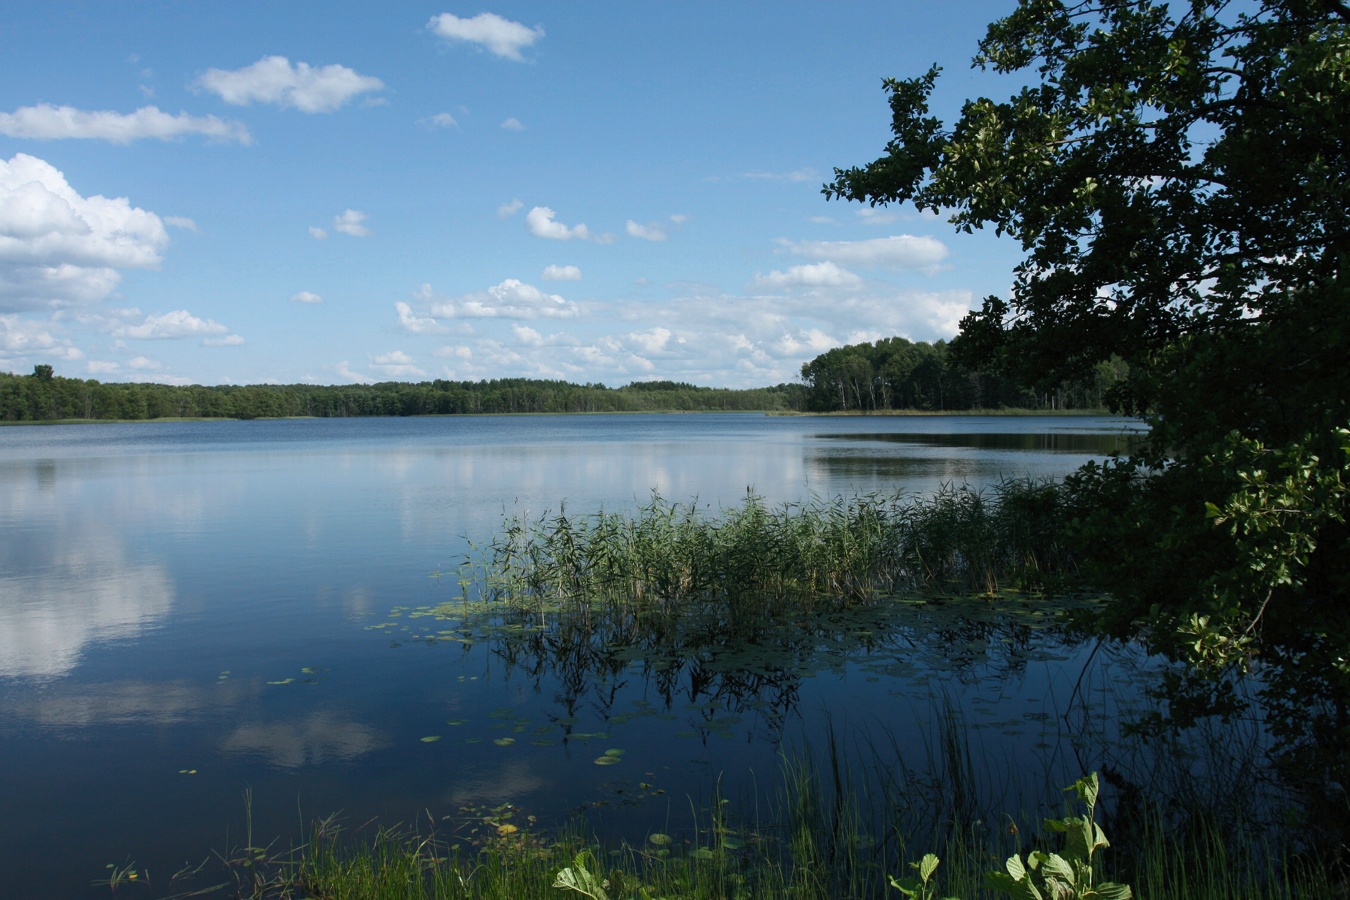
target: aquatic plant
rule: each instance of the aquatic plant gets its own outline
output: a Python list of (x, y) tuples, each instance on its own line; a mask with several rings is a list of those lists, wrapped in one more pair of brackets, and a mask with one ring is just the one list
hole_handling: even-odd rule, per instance
[(1059, 488), (1046, 482), (1008, 481), (986, 491), (948, 485), (932, 496), (871, 495), (770, 506), (751, 492), (740, 505), (712, 512), (703, 506), (670, 502), (656, 494), (633, 514), (605, 513), (575, 516), (563, 511), (536, 519), (509, 517), (498, 535), (463, 562), (460, 577), (467, 599), (501, 603), (542, 616), (561, 610), (621, 612), (634, 617), (696, 613), (717, 618), (719, 627), (735, 630), (783, 613), (870, 603), (906, 590), (992, 593), (1004, 587), (1060, 585), (1075, 572), (1073, 559), (1059, 533), (1062, 513)]

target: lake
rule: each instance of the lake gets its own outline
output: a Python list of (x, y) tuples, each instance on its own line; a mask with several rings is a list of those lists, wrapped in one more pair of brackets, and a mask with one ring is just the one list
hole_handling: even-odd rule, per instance
[(712, 658), (624, 659), (603, 669), (578, 669), (564, 649), (504, 633), (463, 641), (424, 610), (460, 597), (453, 570), (470, 545), (490, 540), (507, 516), (631, 509), (652, 497), (716, 508), (739, 504), (751, 490), (771, 505), (873, 492), (931, 493), (945, 483), (984, 485), (1009, 477), (1050, 478), (1127, 447), (1142, 434), (1136, 422), (1094, 417), (775, 417), (740, 414), (314, 420), (84, 425), (0, 428), (0, 810), (6, 825), (0, 849), (3, 896), (106, 896), (107, 866), (135, 863), (164, 894), (176, 869), (243, 843), (247, 791), (255, 839), (293, 841), (301, 821), (340, 812), (347, 822), (452, 822), (509, 803), (547, 829), (583, 810), (601, 834), (641, 836), (654, 828), (675, 832), (717, 784), (732, 799), (772, 790), (784, 753), (813, 752), (833, 733), (842, 747), (884, 767), (878, 747), (903, 757), (906, 776), (922, 783), (942, 724), (960, 718), (986, 803), (1035, 806), (1092, 767), (1150, 766), (1146, 752), (1120, 736), (1117, 712), (1137, 700), (1118, 688), (1143, 661), (1129, 651), (1065, 642), (1055, 629), (1016, 624), (996, 610), (956, 616), (935, 606), (892, 619), (831, 621), (785, 646), (773, 665)]

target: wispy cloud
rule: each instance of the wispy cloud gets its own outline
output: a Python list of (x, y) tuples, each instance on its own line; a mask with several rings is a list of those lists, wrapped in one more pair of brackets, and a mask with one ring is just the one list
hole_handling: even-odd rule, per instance
[(935, 272), (948, 253), (947, 247), (936, 238), (907, 235), (898, 235), (859, 241), (781, 241), (794, 254), (810, 258), (854, 265), (866, 268), (884, 268), (917, 270), (930, 273)]
[(221, 119), (215, 116), (192, 116), (185, 113), (174, 115), (162, 111), (154, 106), (146, 106), (128, 114), (111, 111), (85, 111), (73, 107), (41, 104), (36, 106), (22, 107), (11, 113), (0, 113), (0, 133), (12, 137), (48, 140), (67, 139), (94, 139), (124, 145), (140, 139), (172, 140), (189, 135), (199, 135), (222, 141), (252, 144), (252, 138), (246, 127), (240, 122)]

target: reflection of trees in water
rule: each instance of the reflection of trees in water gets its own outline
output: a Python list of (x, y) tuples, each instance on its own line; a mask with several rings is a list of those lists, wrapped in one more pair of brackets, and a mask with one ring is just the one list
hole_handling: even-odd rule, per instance
[(509, 610), (469, 625), (481, 633), (508, 672), (526, 675), (536, 693), (549, 694), (567, 722), (587, 707), (605, 722), (620, 712), (619, 704), (635, 678), (655, 693), (664, 712), (687, 708), (696, 712), (694, 727), (701, 732), (716, 731), (719, 716), (755, 714), (770, 739), (776, 739), (785, 723), (798, 712), (803, 679), (825, 669), (840, 671), (853, 664), (895, 664), (914, 677), (937, 675), (968, 685), (1004, 682), (1024, 677), (1028, 661), (1065, 650), (1065, 633), (1042, 615), (1036, 623), (1020, 621), (1017, 610), (996, 609), (981, 599), (977, 617), (963, 611), (968, 603), (880, 604), (870, 608), (803, 615), (790, 622), (764, 622), (713, 614), (654, 615), (596, 611), (539, 615)]
[[(914, 823), (953, 813), (953, 802), (993, 822), (1031, 796), (1051, 815), (1060, 781), (1098, 770), (1109, 787), (1101, 812), (1116, 834), (1144, 834), (1142, 820), (1173, 833), (1204, 822), (1227, 840), (1277, 840), (1288, 834), (1289, 810), (1298, 807), (1298, 794), (1271, 761), (1277, 742), (1264, 719), (1207, 717), (1182, 727), (1142, 732), (1132, 728), (1167, 707), (1165, 661), (1148, 656), (1139, 643), (1100, 642), (1071, 633), (1055, 614), (1072, 600), (949, 598), (924, 602), (896, 600), (858, 609), (803, 613), (784, 623), (693, 612), (678, 615), (585, 612), (534, 614), (498, 606), (464, 622), (464, 630), (481, 637), (509, 676), (525, 675), (536, 692), (551, 699), (565, 739), (574, 735), (579, 712), (615, 724), (636, 715), (679, 712), (694, 735), (706, 743), (745, 717), (761, 737), (777, 746), (793, 720), (814, 720), (815, 711), (802, 709), (805, 680), (822, 671), (877, 675), (898, 702), (871, 725), (882, 733), (838, 735), (840, 754), (853, 753), (878, 779), (892, 815), (928, 796), (943, 809), (920, 805), (907, 812)], [(1011, 714), (999, 705), (1015, 699), (1013, 718), (1022, 719), (1023, 687), (1047, 678), (1043, 707), (1018, 735), (1004, 732)], [(973, 753), (973, 768), (963, 772), (951, 761)], [(643, 694), (638, 714), (631, 709), (635, 690)]]

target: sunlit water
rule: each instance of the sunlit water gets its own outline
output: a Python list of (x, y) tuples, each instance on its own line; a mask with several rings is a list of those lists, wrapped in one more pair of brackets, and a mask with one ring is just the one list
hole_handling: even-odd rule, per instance
[(716, 507), (736, 505), (750, 490), (774, 504), (871, 492), (931, 492), (945, 482), (985, 485), (1004, 477), (1053, 477), (1128, 445), (1138, 426), (1106, 418), (793, 418), (736, 414), (277, 421), (0, 428), (0, 774), (0, 896), (104, 896), (105, 865), (135, 862), (165, 887), (174, 869), (243, 842), (244, 793), (251, 790), (254, 834), (292, 840), (300, 821), (341, 811), (348, 822), (414, 822), (507, 802), (553, 825), (584, 808), (602, 831), (675, 830), (718, 781), (730, 795), (775, 783), (782, 751), (823, 744), (827, 727), (848, 747), (899, 750), (911, 766), (931, 757), (937, 719), (945, 708), (961, 715), (990, 793), (1015, 772), (1035, 772), (1031, 789), (1053, 791), (1095, 765), (1116, 734), (1113, 699), (1088, 702), (1133, 663), (1030, 627), (1008, 631), (993, 613), (972, 625), (935, 610), (891, 623), (840, 621), (768, 659), (618, 660), (602, 670), (580, 666), (574, 654), (501, 637), (472, 644), (439, 639), (447, 624), (414, 613), (459, 595), (450, 572), (473, 541), (487, 541), (508, 514), (629, 509), (652, 496)]

